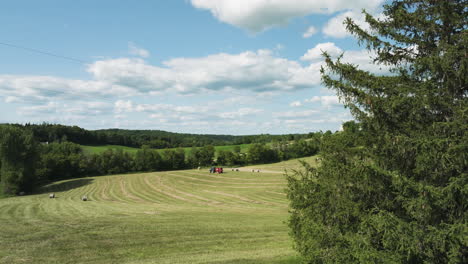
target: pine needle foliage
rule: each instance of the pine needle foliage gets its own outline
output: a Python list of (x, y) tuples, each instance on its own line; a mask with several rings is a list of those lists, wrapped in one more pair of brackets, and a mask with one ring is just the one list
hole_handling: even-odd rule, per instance
[(326, 140), (322, 149), (323, 162), (319, 168), (307, 167), (288, 176), (288, 195), (291, 213), (289, 223), (296, 248), (308, 263), (468, 263), (468, 134), (468, 89), (467, 84), (468, 0), (437, 1), (433, 0), (395, 0), (384, 6), (384, 18), (378, 19), (363, 11), (371, 30), (365, 30), (350, 19), (345, 21), (348, 31), (358, 38), (359, 43), (375, 54), (375, 64), (392, 68), (389, 74), (374, 74), (360, 69), (358, 65), (347, 64), (324, 53), (326, 65), (322, 70), (323, 83), (328, 87), (334, 89), (359, 123), (359, 147), (348, 144), (350, 134), (341, 133)]

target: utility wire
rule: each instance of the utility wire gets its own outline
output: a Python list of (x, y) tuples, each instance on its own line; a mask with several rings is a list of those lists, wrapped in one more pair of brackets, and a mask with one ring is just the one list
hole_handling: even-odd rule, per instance
[[(0, 45), (2, 45), (10, 47), (24, 50), (40, 54), (59, 58), (82, 64), (83, 63), (90, 63), (83, 60), (78, 59), (66, 56), (64, 56), (45, 51), (27, 47), (17, 45), (3, 42), (0, 42)], [(249, 95), (238, 93), (239, 92), (230, 91), (229, 94), (233, 94), (238, 96), (247, 97), (257, 97), (254, 95)], [(266, 101), (279, 103), (283, 103), (282, 100), (275, 98), (276, 99), (270, 98), (269, 98), (265, 100), (264, 99), (260, 101)], [(60, 91), (45, 89), (43, 88), (39, 90), (53, 92), (60, 92)], [(110, 102), (110, 100), (103, 100)], [(256, 99), (259, 100), (258, 96)]]
[(63, 59), (79, 63), (87, 63), (87, 62), (82, 60), (70, 57), (60, 55), (49, 52), (31, 48), (26, 47), (12, 44), (3, 42), (0, 42), (0, 45), (2, 45), (19, 49), (25, 50), (36, 53), (44, 55), (46, 55)]

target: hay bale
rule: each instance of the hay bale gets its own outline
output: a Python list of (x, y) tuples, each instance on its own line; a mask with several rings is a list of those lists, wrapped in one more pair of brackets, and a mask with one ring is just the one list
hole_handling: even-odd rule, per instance
[(49, 198), (55, 198), (55, 194), (54, 193), (50, 193), (52, 194), (49, 194)]
[(25, 194), (25, 192), (19, 192), (19, 196), (24, 196)]
[(86, 195), (83, 195), (85, 196), (82, 196), (81, 200), (82, 198), (82, 201), (87, 201), (88, 199)]

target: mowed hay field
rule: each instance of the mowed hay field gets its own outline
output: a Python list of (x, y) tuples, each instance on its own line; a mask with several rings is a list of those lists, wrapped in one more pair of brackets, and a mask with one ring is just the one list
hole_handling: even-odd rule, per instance
[(241, 169), (244, 171), (248, 171), (252, 169), (256, 170), (260, 170), (262, 172), (285, 172), (290, 173), (294, 171), (292, 170), (299, 170), (303, 168), (302, 164), (298, 161), (304, 161), (308, 163), (312, 166), (318, 166), (319, 162), (320, 161), (317, 161), (318, 156), (311, 156), (313, 157), (308, 157), (296, 159), (289, 160), (276, 163), (268, 164), (253, 165), (244, 167)]
[[(190, 170), (92, 177), (62, 181), (43, 187), (39, 194), (0, 199), (0, 263), (296, 263), (300, 261), (293, 250), (286, 223), (288, 204), (285, 193), (286, 179), (280, 171), (274, 172), (275, 164), (268, 165), (270, 173), (233, 172), (228, 169), (225, 174), (209, 174), (207, 170)], [(84, 202), (80, 199), (82, 195), (87, 195), (90, 201)], [(52, 191), (58, 197), (54, 199), (47, 198)]]

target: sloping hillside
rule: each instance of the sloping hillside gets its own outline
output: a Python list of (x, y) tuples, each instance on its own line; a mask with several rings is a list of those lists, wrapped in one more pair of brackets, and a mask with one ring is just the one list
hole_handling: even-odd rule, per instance
[[(0, 219), (2, 223), (0, 257), (0, 263), (156, 263), (296, 263), (297, 257), (292, 249), (287, 227), (284, 222), (287, 218), (287, 201), (284, 191), (286, 184), (284, 176), (279, 173), (259, 173), (227, 171), (223, 174), (210, 174), (206, 171), (187, 170), (178, 171), (93, 177), (62, 181), (45, 186), (39, 194), (0, 199)], [(48, 193), (55, 193), (57, 198), (49, 200)], [(80, 198), (86, 194), (89, 201), (83, 202)]]

